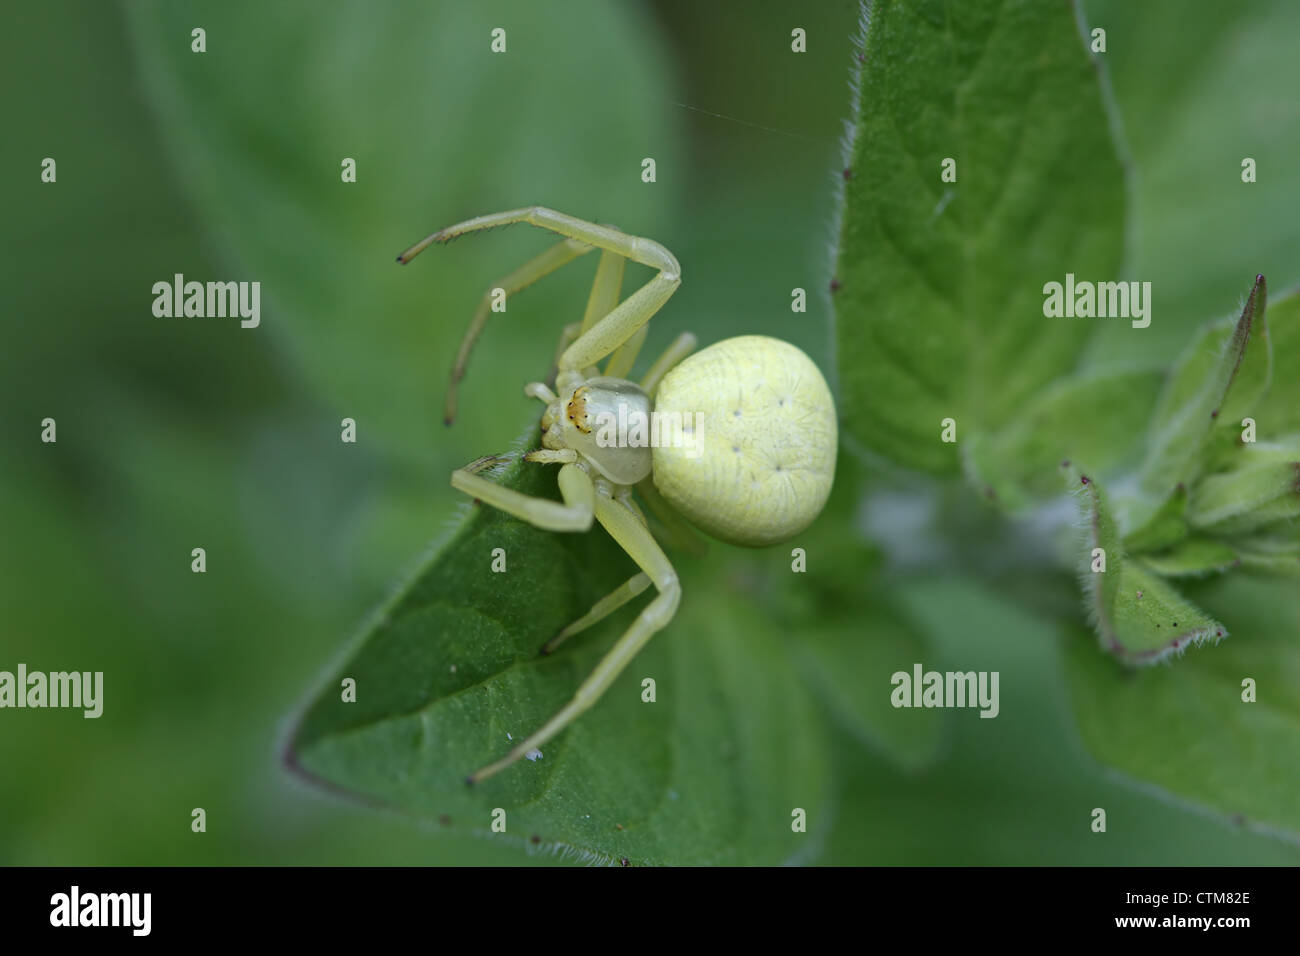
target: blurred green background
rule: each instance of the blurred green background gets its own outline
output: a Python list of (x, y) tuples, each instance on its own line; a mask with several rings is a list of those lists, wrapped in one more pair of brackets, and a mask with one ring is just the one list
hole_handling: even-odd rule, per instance
[[(592, 265), (578, 266), (527, 292), (483, 337), (461, 394), (461, 421), (444, 430), (440, 403), (452, 352), (482, 290), (549, 241), (524, 228), (464, 240), (398, 268), (393, 256), (432, 229), (474, 214), (538, 202), (661, 240), (682, 260), (685, 282), (649, 335), (651, 356), (687, 327), (709, 342), (746, 331), (781, 335), (831, 370), (827, 264), (858, 4), (700, 3), (277, 3), (50, 3), (13, 7), (1, 45), (6, 108), (0, 514), (0, 668), (104, 670), (105, 716), (92, 722), (69, 710), (0, 712), (0, 864), (505, 863), (548, 861), (478, 838), (352, 805), (295, 781), (279, 762), (289, 722), (371, 608), (384, 599), (446, 523), (457, 502), (446, 475), (476, 456), (505, 450), (537, 412), (520, 387), (546, 370), (560, 326), (580, 314)], [(918, 768), (832, 724), (837, 814), (814, 859), (834, 863), (1300, 863), (1300, 851), (1111, 778), (1085, 756), (1066, 717), (1057, 626), (956, 572), (899, 581), (895, 593), (941, 658), (958, 662), (973, 649), (1002, 667), (1003, 709), (992, 750), (977, 721), (950, 721), (934, 761)], [(1280, 290), (1300, 279), (1293, 214), (1300, 165), (1299, 65), (1289, 48), (1300, 22), (1289, 4), (1165, 3), (1134, 5), (1089, 3), (1089, 19), (1108, 25), (1113, 83), (1136, 164), (1133, 268), (1178, 298), (1144, 348), (1171, 357), (1198, 321), (1228, 312), (1257, 270)], [(151, 285), (179, 272), (190, 278), (262, 282), (262, 327), (245, 331), (235, 320), (154, 318)], [(1253, 149), (1277, 159), (1243, 203), (1205, 185)], [(763, 558), (717, 545), (697, 572), (716, 582), (743, 581)], [(1112, 832), (1099, 841), (1081, 823), (1094, 805), (1108, 808)], [(339, 442), (341, 418), (358, 420), (358, 444)], [(58, 420), (58, 444), (38, 441), (42, 418)], [(791, 288), (808, 289), (808, 313), (790, 312)], [(507, 29), (507, 54), (489, 53), (489, 32)], [(190, 573), (191, 548), (207, 549), (207, 574)], [(191, 808), (206, 808), (208, 833), (190, 833)], [(792, 27), (808, 31), (808, 53), (790, 53)], [(340, 183), (341, 158), (357, 159), (358, 182)], [(39, 182), (43, 157), (57, 159), (58, 183)], [(207, 53), (189, 51), (194, 26), (206, 29)], [(656, 158), (657, 183), (641, 183), (641, 160)], [(874, 566), (862, 541), (861, 575)]]

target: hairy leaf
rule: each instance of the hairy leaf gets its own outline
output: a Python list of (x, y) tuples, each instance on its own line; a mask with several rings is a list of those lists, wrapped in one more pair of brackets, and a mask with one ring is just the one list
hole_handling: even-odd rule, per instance
[[(1275, 297), (1269, 306), (1268, 317), (1269, 332), (1275, 358), (1276, 369), (1267, 392), (1252, 411), (1260, 436), (1275, 438), (1300, 434), (1300, 293), (1291, 289), (1285, 297)], [(1225, 427), (1233, 425), (1235, 420), (1225, 417)]]
[(1199, 536), (1190, 537), (1167, 549), (1153, 554), (1142, 555), (1142, 562), (1159, 574), (1168, 577), (1198, 577), (1226, 570), (1241, 564), (1242, 560), (1238, 549), (1218, 539)]
[(1044, 389), (1023, 413), (994, 435), (976, 435), (965, 444), (972, 480), (993, 492), (999, 504), (1012, 511), (1039, 499), (1060, 493), (1059, 471), (1061, 460), (1086, 460), (1094, 473), (1105, 478), (1142, 455), (1143, 429), (1135, 425), (1147, 419), (1159, 393), (1163, 375), (1155, 370), (1124, 370), (1071, 376)]
[(1190, 531), (1186, 517), (1188, 495), (1185, 485), (1179, 484), (1163, 505), (1141, 526), (1125, 536), (1124, 547), (1131, 553), (1162, 550), (1170, 548), (1186, 538)]
[(1208, 533), (1225, 534), (1245, 533), (1300, 518), (1300, 460), (1264, 461), (1249, 460), (1262, 456), (1251, 456), (1232, 471), (1210, 476), (1199, 483), (1189, 506), (1188, 518), (1192, 525)]
[[(842, 417), (846, 433), (867, 450), (909, 466), (943, 473), (959, 470), (957, 445), (940, 441), (941, 421), (955, 419), (960, 440), (1001, 426), (1020, 413), (1043, 386), (1072, 368), (1097, 319), (1046, 318), (1043, 287), (1072, 273), (1089, 281), (1116, 280), (1123, 245), (1124, 183), (1097, 77), (1070, 4), (1027, 0), (911, 3), (877, 0), (867, 18), (834, 286)], [(955, 182), (940, 178), (947, 160), (955, 161)]]
[(1225, 428), (1239, 428), (1238, 420), (1255, 406), (1267, 390), (1272, 374), (1272, 348), (1265, 319), (1267, 292), (1264, 277), (1259, 275), (1237, 321), (1210, 324), (1193, 340), (1170, 375), (1150, 427), (1149, 450), (1142, 474), (1143, 491), (1157, 500), (1164, 500), (1180, 482), (1189, 486), (1203, 472), (1207, 457), (1206, 443), (1221, 419)]
[(1080, 576), (1102, 647), (1131, 664), (1148, 664), (1207, 641), (1216, 642), (1227, 636), (1227, 629), (1193, 604), (1140, 560), (1127, 555), (1099, 481), (1069, 465), (1063, 469), (1069, 486), (1077, 494), (1082, 518), (1087, 529), (1080, 559)]
[[(1239, 823), (1300, 838), (1300, 804), (1296, 799), (1296, 768), (1300, 763), (1300, 621), (1293, 595), (1295, 583), (1223, 579), (1205, 597), (1221, 615), (1234, 621), (1234, 638), (1216, 648), (1191, 652), (1174, 668), (1123, 669), (1096, 652), (1082, 635), (1069, 643), (1067, 658), (1072, 703), (1085, 744), (1099, 760), (1129, 777), (1153, 786), (1179, 800), (1215, 810)], [(1254, 683), (1255, 702), (1243, 701), (1247, 679)]]

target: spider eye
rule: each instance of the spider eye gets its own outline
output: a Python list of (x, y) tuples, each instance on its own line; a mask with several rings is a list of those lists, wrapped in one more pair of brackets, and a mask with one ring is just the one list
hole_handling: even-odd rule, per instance
[(584, 434), (591, 434), (591, 429), (588, 420), (587, 404), (585, 394), (586, 388), (585, 386), (576, 390), (566, 407), (566, 416), (571, 424)]
[(562, 426), (563, 445), (577, 451), (585, 462), (606, 478), (620, 484), (633, 485), (646, 477), (651, 469), (648, 425), (652, 406), (649, 397), (635, 383), (615, 378), (595, 377), (579, 387), (567, 398)]

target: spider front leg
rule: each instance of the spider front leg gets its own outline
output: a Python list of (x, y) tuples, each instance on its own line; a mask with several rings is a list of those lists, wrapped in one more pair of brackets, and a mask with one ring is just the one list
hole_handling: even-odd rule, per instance
[(662, 271), (616, 307), (576, 340), (560, 357), (559, 372), (579, 370), (596, 364), (634, 338), (651, 318), (664, 304), (680, 283), (680, 271), (678, 266), (673, 275)]
[[(565, 239), (509, 274), (492, 283), (485, 292), (463, 338), (454, 363), (446, 394), (444, 409), (444, 424), (453, 424), (457, 409), (457, 388), (464, 375), (474, 345), (484, 329), (490, 312), (495, 289), (501, 288), (508, 298), (544, 277), (592, 250), (591, 246), (572, 239)], [(404, 264), (413, 252), (398, 258)]]
[[(681, 282), (681, 270), (677, 259), (660, 243), (538, 206), (475, 217), (433, 233), (398, 257), (400, 262), (408, 262), (431, 244), (450, 240), (467, 233), (520, 222), (532, 224), (658, 270), (658, 274), (625, 300), (588, 327), (562, 354), (559, 364), (560, 373), (578, 371), (593, 366), (627, 342), (671, 296)], [(540, 273), (553, 271), (557, 264)], [(594, 312), (589, 308), (588, 321)]]
[[(595, 500), (595, 518), (649, 577), (659, 592), (579, 687), (571, 701), (537, 731), (512, 749), (506, 757), (475, 772), (466, 781), (472, 785), (485, 779), (508, 767), (533, 750), (541, 747), (596, 702), (655, 633), (669, 623), (680, 601), (680, 585), (675, 571), (664, 553), (645, 526), (628, 507), (603, 493), (597, 493)], [(609, 598), (613, 600), (636, 587), (635, 577)]]
[[(626, 262), (624, 257), (614, 252), (603, 250), (582, 322), (566, 328), (555, 358), (555, 365), (558, 372), (562, 355), (582, 333), (586, 332), (618, 305)], [(603, 373), (606, 377), (624, 378), (632, 367), (648, 332), (648, 325), (644, 324), (633, 335), (621, 344), (610, 356)], [(592, 369), (590, 375), (598, 374), (597, 370)]]
[(496, 459), (490, 457), (479, 459), (452, 473), (451, 484), (456, 488), (494, 507), (544, 530), (567, 532), (581, 532), (589, 530), (593, 519), (595, 494), (592, 479), (584, 468), (574, 463), (576, 454), (560, 470), (558, 478), (563, 503), (526, 495), (493, 482), (477, 473)]

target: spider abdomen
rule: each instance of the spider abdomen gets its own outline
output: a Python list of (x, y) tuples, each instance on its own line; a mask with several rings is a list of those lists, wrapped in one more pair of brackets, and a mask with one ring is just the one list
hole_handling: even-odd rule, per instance
[(785, 540), (807, 527), (822, 510), (833, 482), (837, 449), (837, 418), (831, 392), (816, 365), (796, 346), (767, 336), (742, 336), (721, 341), (687, 358), (664, 377), (655, 396), (656, 416), (683, 416), (686, 441), (653, 447), (653, 478), (660, 493), (691, 522), (719, 539), (745, 546), (765, 546)]

